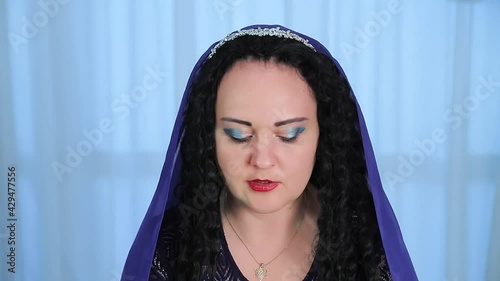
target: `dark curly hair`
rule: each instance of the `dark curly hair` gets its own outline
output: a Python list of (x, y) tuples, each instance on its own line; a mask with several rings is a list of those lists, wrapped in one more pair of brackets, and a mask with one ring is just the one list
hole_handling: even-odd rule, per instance
[(225, 73), (238, 61), (247, 59), (284, 64), (297, 69), (313, 91), (317, 104), (317, 116), (320, 132), (315, 165), (310, 181), (317, 189), (320, 206), (320, 215), (317, 222), (319, 232), (316, 238), (315, 258), (318, 263), (317, 280), (378, 280), (380, 273), (379, 266), (383, 249), (374, 206), (368, 183), (366, 166), (356, 107), (349, 84), (342, 76), (332, 60), (326, 55), (318, 53), (301, 43), (290, 39), (267, 36), (243, 36), (223, 44), (211, 59), (206, 60), (197, 75), (189, 95), (184, 118), (185, 129), (181, 145), (183, 167), (178, 195), (181, 203), (180, 208), (183, 215), (183, 233), (181, 241), (181, 252), (176, 263), (179, 280), (199, 280), (203, 274), (215, 275), (217, 255), (221, 245), (218, 234), (222, 226), (219, 208), (219, 198), (224, 185), (223, 175), (218, 167), (215, 149), (215, 108), (218, 86)]

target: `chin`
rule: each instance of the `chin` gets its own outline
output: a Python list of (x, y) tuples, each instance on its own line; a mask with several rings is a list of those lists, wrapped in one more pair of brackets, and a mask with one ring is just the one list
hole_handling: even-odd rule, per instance
[(283, 196), (279, 196), (277, 193), (277, 196), (268, 196), (267, 198), (263, 198), (259, 196), (257, 196), (261, 198), (254, 198), (256, 197), (251, 198), (247, 205), (248, 208), (258, 213), (263, 214), (267, 214), (276, 212), (286, 207), (295, 200), (284, 200)]

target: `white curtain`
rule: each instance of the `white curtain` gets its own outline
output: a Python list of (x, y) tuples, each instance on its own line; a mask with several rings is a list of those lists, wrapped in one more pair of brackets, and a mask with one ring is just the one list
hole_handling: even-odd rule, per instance
[[(210, 44), (236, 29), (255, 23), (278, 23), (309, 35), (324, 43), (343, 66), (365, 113), (386, 191), (395, 211), (420, 280), (499, 280), (500, 222), (500, 128), (500, 39), (499, 35), (500, 1), (412, 1), (408, 0), (364, 1), (263, 1), (239, 0), (181, 1), (156, 0), (144, 1), (53, 0), (25, 1), (5, 0), (0, 3), (0, 80), (1, 155), (0, 224), (0, 280), (118, 280), (127, 254), (156, 186), (179, 102), (189, 74), (197, 59)], [(15, 186), (9, 186), (8, 168), (15, 169)], [(9, 200), (15, 200), (15, 209), (9, 210)]]

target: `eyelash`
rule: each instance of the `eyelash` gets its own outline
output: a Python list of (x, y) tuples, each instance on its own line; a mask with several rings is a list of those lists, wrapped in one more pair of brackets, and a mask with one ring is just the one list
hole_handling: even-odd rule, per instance
[(298, 137), (300, 134), (300, 133), (294, 136), (289, 138), (285, 137), (278, 137), (280, 138), (282, 142), (287, 143), (293, 143), (297, 141)]
[(247, 137), (240, 139), (241, 138), (236, 138), (232, 136), (228, 135), (232, 141), (239, 144), (249, 142), (252, 137), (252, 136)]
[(291, 128), (288, 133), (288, 135), (292, 135), (292, 137), (280, 137), (281, 140), (286, 143), (293, 143), (297, 141), (298, 136), (302, 134), (305, 130), (305, 128), (303, 127), (297, 127), (295, 128)]
[[(235, 134), (231, 132), (233, 131), (229, 129), (224, 129), (224, 131), (229, 138), (234, 142), (238, 144), (245, 143), (249, 142), (252, 138), (253, 137), (252, 135), (244, 138), (238, 138), (233, 135)], [(298, 137), (304, 130), (303, 128), (298, 130), (293, 137), (287, 137), (279, 136), (280, 140), (285, 143), (293, 143), (297, 141)]]

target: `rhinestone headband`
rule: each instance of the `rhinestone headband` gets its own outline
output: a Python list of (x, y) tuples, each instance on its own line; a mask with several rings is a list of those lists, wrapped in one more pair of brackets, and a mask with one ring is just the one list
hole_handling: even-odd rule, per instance
[(316, 51), (313, 45), (310, 44), (307, 40), (288, 30), (281, 30), (280, 27), (266, 28), (261, 28), (256, 28), (241, 30), (232, 33), (228, 35), (223, 39), (216, 44), (211, 50), (210, 54), (208, 55), (207, 59), (210, 59), (216, 52), (218, 48), (219, 48), (227, 42), (235, 39), (239, 37), (247, 35), (254, 36), (272, 36), (286, 38), (295, 40), (302, 43), (313, 50)]

